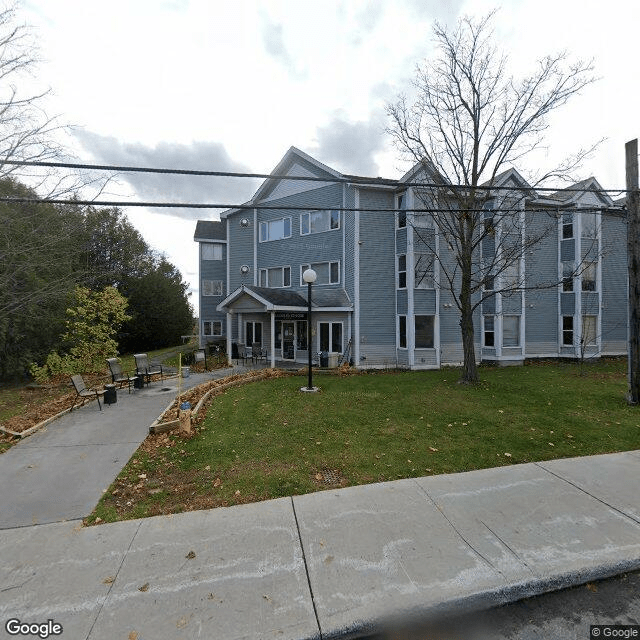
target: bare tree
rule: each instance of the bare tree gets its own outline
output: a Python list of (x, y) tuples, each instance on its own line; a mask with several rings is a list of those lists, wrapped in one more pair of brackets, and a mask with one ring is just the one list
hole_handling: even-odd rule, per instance
[[(403, 96), (386, 108), (392, 123), (388, 130), (399, 149), (423, 170), (414, 174), (419, 180), (435, 186), (414, 188), (416, 208), (422, 208), (433, 221), (434, 231), (425, 230), (428, 224), (413, 225), (426, 253), (439, 265), (440, 285), (449, 289), (459, 310), (464, 359), (461, 382), (474, 383), (478, 380), (474, 344), (473, 312), (482, 302), (497, 293), (515, 292), (528, 286), (519, 275), (518, 267), (528, 250), (541, 242), (557, 225), (555, 218), (547, 218), (548, 224), (536, 224), (524, 204), (532, 189), (527, 183), (518, 191), (490, 190), (498, 185), (505, 171), (542, 145), (550, 113), (567, 102), (569, 98), (594, 81), (591, 63), (568, 63), (565, 53), (543, 58), (532, 75), (516, 80), (507, 72), (507, 59), (492, 43), (491, 14), (479, 20), (464, 17), (451, 32), (437, 23), (433, 30), (440, 54), (433, 60), (417, 66), (414, 84), (417, 98), (411, 103)], [(582, 149), (561, 166), (537, 178), (534, 186), (551, 177), (568, 179), (588, 151)]]

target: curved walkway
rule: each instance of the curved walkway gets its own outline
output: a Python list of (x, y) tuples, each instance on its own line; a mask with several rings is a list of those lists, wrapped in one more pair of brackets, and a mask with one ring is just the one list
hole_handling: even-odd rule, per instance
[[(96, 403), (91, 402), (62, 416), (38, 432), (26, 438), (0, 456), (0, 529), (4, 529), (83, 518), (91, 513), (103, 493), (113, 481), (148, 434), (148, 427), (176, 397), (178, 378), (171, 378), (128, 393), (126, 389), (118, 389), (116, 404), (104, 406), (100, 412)], [(245, 371), (245, 367), (235, 367), (202, 374), (194, 374), (183, 380), (183, 390), (206, 381)]]

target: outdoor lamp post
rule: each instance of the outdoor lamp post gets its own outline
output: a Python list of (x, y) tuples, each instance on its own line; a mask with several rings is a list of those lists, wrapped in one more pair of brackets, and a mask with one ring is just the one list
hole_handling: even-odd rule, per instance
[(313, 269), (310, 268), (305, 270), (302, 276), (304, 281), (308, 286), (308, 306), (307, 329), (308, 364), (308, 384), (306, 389), (302, 389), (311, 393), (316, 390), (312, 384), (312, 351), (311, 320), (312, 287), (312, 284), (316, 281), (317, 275)]

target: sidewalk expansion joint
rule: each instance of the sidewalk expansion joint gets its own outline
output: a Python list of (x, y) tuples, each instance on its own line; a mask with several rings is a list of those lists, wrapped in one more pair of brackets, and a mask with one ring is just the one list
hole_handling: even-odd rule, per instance
[(462, 534), (445, 513), (443, 509), (421, 485), (414, 480), (414, 482), (439, 512), (462, 541), (480, 558), (492, 569), (502, 576), (503, 576), (502, 572), (487, 558), (474, 547)]
[(110, 583), (109, 588), (105, 597), (88, 632), (85, 640), (89, 640), (96, 624), (116, 582), (125, 560), (142, 525), (143, 521), (140, 521), (123, 556), (112, 582)]
[(309, 573), (308, 565), (305, 551), (294, 502), (293, 495), (290, 498), (295, 522), (302, 554), (311, 600), (318, 629), (319, 639), (322, 640), (322, 631), (316, 606), (315, 599)]
[(572, 486), (592, 498), (624, 517), (632, 521), (635, 525), (640, 525), (640, 520), (632, 515), (614, 506), (583, 488), (579, 485), (564, 477), (548, 469), (539, 463), (534, 461), (534, 464), (548, 473)]

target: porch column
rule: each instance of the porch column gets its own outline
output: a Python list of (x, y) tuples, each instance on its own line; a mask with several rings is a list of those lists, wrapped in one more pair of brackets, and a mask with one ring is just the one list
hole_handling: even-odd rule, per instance
[(238, 327), (237, 342), (246, 346), (246, 343), (244, 339), (243, 332), (243, 320), (242, 322), (243, 314), (238, 312), (237, 317), (238, 323)]
[(271, 368), (275, 368), (275, 311), (271, 311), (270, 315), (271, 317), (270, 331), (271, 337)]
[(226, 317), (226, 335), (227, 333), (226, 342), (226, 347), (227, 359), (228, 363), (232, 361), (231, 354), (232, 356), (232, 314), (227, 312)]

